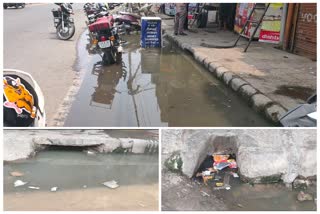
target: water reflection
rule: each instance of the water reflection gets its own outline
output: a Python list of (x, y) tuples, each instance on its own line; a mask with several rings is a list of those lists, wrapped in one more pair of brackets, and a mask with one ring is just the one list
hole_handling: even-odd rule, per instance
[[(87, 66), (87, 70), (92, 71), (85, 74), (84, 80), (64, 126), (269, 126), (269, 124), (251, 109), (231, 91), (210, 75), (189, 56), (179, 51), (173, 44), (166, 42), (163, 49), (141, 49), (139, 45), (139, 36), (131, 35), (124, 38), (127, 42), (124, 46), (124, 52), (119, 64), (101, 66), (101, 57), (97, 54), (93, 55)], [(87, 41), (83, 39), (78, 45), (87, 45)], [(84, 54), (80, 54), (80, 63)], [(91, 49), (88, 45), (86, 49)]]

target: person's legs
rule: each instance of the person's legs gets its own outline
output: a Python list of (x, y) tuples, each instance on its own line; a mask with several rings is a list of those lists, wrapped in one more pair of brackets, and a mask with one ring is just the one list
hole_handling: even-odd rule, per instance
[(178, 34), (179, 22), (179, 13), (176, 13), (175, 17), (174, 28), (174, 33), (177, 34)]
[(179, 21), (178, 32), (178, 33), (182, 35), (187, 35), (183, 32), (184, 28), (184, 24), (186, 19), (187, 14), (186, 10), (180, 13)]

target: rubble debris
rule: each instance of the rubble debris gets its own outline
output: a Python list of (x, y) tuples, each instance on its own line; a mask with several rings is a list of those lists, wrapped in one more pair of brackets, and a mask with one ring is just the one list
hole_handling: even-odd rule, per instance
[(24, 173), (17, 171), (12, 171), (14, 172), (10, 172), (10, 175), (14, 177), (20, 177), (24, 176)]
[(203, 191), (200, 191), (202, 196), (205, 197), (209, 197), (211, 196), (207, 193)]
[(303, 192), (304, 191), (300, 191), (297, 196), (297, 200), (301, 202), (304, 201), (311, 201), (313, 200), (313, 196), (311, 194)]
[(28, 186), (29, 189), (40, 190), (40, 187), (32, 186)]
[(24, 186), (24, 185), (28, 183), (29, 182), (24, 182), (20, 180), (16, 180), (14, 184), (14, 187)]
[(58, 188), (59, 187), (53, 187), (49, 190), (52, 192), (56, 192)]
[(118, 188), (119, 186), (116, 181), (112, 180), (113, 181), (108, 181), (103, 183), (103, 185), (108, 187), (112, 189)]
[(298, 189), (303, 190), (307, 189), (308, 185), (309, 187), (309, 182), (308, 180), (300, 179), (295, 179), (293, 183), (292, 184), (294, 189)]

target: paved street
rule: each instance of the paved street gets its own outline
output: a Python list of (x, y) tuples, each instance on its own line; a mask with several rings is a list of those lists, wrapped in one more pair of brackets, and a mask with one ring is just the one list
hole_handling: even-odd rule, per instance
[(35, 4), (33, 5), (28, 5), (23, 9), (15, 9), (11, 8), (4, 11), (4, 24), (3, 28), (4, 34), (4, 68), (20, 69), (31, 74), (39, 84), (45, 96), (45, 107), (47, 115), (47, 122), (49, 126), (52, 122), (53, 118), (72, 84), (75, 73), (73, 66), (76, 60), (76, 44), (79, 37), (84, 30), (85, 25), (84, 16), (81, 5), (77, 4), (73, 5), (75, 12), (74, 18), (75, 20), (76, 32), (73, 38), (68, 41), (59, 40), (56, 36), (51, 9), (58, 7), (53, 4)]

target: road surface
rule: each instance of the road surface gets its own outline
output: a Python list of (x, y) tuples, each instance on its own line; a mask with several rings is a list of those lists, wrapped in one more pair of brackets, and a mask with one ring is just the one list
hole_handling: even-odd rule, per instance
[(75, 71), (73, 67), (76, 60), (77, 52), (76, 45), (79, 37), (85, 28), (85, 18), (81, 4), (73, 4), (75, 15), (74, 15), (76, 30), (75, 36), (68, 41), (63, 41), (58, 39), (55, 33), (55, 29), (53, 23), (52, 8), (58, 8), (53, 4), (35, 4), (33, 5), (28, 5), (23, 9), (8, 9), (3, 11), (4, 21), (3, 29), (4, 31), (4, 68), (19, 69), (30, 73), (39, 84), (45, 96), (45, 107), (47, 115), (47, 125), (52, 124), (53, 119), (69, 89), (75, 76)]

